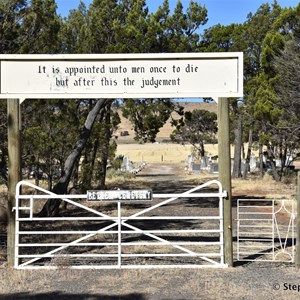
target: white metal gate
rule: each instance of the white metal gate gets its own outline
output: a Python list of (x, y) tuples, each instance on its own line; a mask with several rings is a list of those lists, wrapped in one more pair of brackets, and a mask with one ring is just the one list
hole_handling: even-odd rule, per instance
[[(109, 203), (97, 202), (91, 203), (86, 200), (87, 195), (57, 195), (25, 181), (19, 182), (17, 186), (16, 204), (15, 208), (16, 214), (15, 268), (21, 269), (30, 268), (55, 268), (59, 267), (82, 268), (121, 268), (180, 267), (185, 268), (198, 267), (226, 267), (223, 258), (223, 199), (226, 195), (219, 181), (213, 180), (180, 194), (153, 194), (153, 202), (146, 201)], [(57, 217), (39, 217), (36, 213), (47, 199), (60, 199), (68, 205), (68, 209), (63, 211), (62, 215)], [(187, 206), (190, 213), (186, 214)], [(22, 187), (23, 194), (19, 193)]]
[(255, 261), (253, 260), (269, 261), (294, 262), (295, 256), (295, 238), (296, 234), (295, 221), (296, 216), (295, 209), (295, 200), (291, 199), (272, 200), (268, 199), (239, 199), (237, 202), (237, 259), (240, 261)]

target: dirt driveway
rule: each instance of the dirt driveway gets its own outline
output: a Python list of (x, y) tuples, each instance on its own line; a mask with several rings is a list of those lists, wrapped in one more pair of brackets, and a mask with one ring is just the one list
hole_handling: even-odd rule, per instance
[[(176, 164), (156, 164), (153, 163), (149, 164), (137, 174), (137, 179), (141, 180), (145, 178), (145, 182), (158, 183), (158, 184), (162, 182), (177, 182), (186, 179), (186, 171), (180, 165)], [(159, 191), (162, 192), (164, 191)]]

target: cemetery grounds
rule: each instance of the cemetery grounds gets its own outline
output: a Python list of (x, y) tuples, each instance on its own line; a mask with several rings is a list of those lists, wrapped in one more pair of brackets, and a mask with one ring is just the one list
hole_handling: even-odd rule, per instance
[[(235, 266), (231, 268), (179, 269), (181, 268), (161, 269), (81, 270), (69, 269), (66, 264), (58, 265), (58, 270), (15, 270), (7, 266), (5, 259), (5, 229), (2, 226), (0, 256), (0, 299), (7, 299), (141, 299), (265, 299), (300, 299), (300, 272), (293, 264), (277, 262), (267, 263), (258, 261), (248, 262), (235, 262)], [(199, 173), (194, 173), (189, 170), (184, 170), (186, 159), (190, 153), (190, 147), (158, 143), (156, 144), (139, 146), (131, 144), (125, 145), (119, 148), (123, 155), (134, 155), (128, 158), (136, 162), (142, 161), (146, 162), (146, 167), (133, 178), (116, 177), (112, 175), (108, 182), (110, 188), (120, 187), (125, 189), (138, 188), (150, 188), (156, 192), (182, 192), (212, 179), (217, 179), (217, 174), (212, 174), (207, 171)], [(262, 179), (252, 174), (248, 180), (233, 180), (233, 219), (236, 219), (236, 199), (245, 197), (270, 198), (278, 199), (295, 197), (296, 183), (294, 179), (279, 183), (275, 183), (268, 174)], [(1, 202), (5, 197), (5, 187), (1, 186)], [(236, 234), (236, 225), (233, 221), (233, 236), (235, 242)], [(213, 151), (218, 145), (212, 145), (209, 151), (213, 156)], [(176, 211), (176, 207), (170, 206), (170, 214)], [(235, 247), (233, 255), (236, 259)]]

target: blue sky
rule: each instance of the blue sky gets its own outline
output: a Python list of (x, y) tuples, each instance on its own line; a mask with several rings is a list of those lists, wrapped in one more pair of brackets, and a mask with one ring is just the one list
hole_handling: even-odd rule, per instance
[[(219, 23), (223, 25), (228, 25), (232, 23), (243, 23), (246, 19), (249, 12), (255, 13), (261, 4), (268, 2), (273, 4), (273, 0), (197, 0), (200, 4), (205, 6), (208, 10), (208, 16), (209, 20), (205, 27), (210, 27)], [(80, 0), (56, 0), (58, 7), (58, 13), (63, 16), (67, 16), (70, 9), (77, 8)], [(283, 7), (294, 7), (299, 4), (299, 0), (277, 0), (279, 4)], [(154, 12), (163, 2), (163, 0), (147, 0), (147, 4), (150, 10)], [(177, 2), (177, 0), (169, 0), (170, 6), (172, 10)], [(191, 0), (180, 0), (186, 8)], [(91, 0), (84, 0), (87, 6), (93, 1)]]

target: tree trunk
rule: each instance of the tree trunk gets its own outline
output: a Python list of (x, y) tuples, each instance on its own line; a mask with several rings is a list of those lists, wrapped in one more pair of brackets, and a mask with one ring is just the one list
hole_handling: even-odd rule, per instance
[(40, 171), (39, 164), (39, 159), (38, 157), (38, 161), (36, 165), (36, 168), (33, 174), (34, 174), (35, 181), (35, 185), (38, 186), (39, 186), (39, 175)]
[(101, 154), (100, 169), (99, 188), (104, 188), (105, 186), (106, 173), (107, 167), (107, 163), (109, 155), (109, 145), (111, 137), (110, 125), (111, 123), (111, 102), (106, 108), (104, 119), (105, 121), (105, 137), (103, 145), (101, 148)]
[(234, 131), (235, 136), (234, 145), (235, 145), (234, 150), (234, 157), (233, 170), (232, 177), (235, 178), (240, 178), (241, 176), (241, 162), (242, 142), (242, 118), (241, 114), (239, 114), (235, 130)]
[(259, 144), (259, 166), (260, 172), (260, 176), (262, 179), (264, 175), (263, 160), (263, 146), (261, 142)]
[[(100, 111), (105, 105), (105, 99), (99, 99), (96, 103), (93, 109), (89, 113), (86, 120), (78, 140), (75, 145), (74, 148), (66, 160), (64, 166), (64, 170), (62, 175), (58, 182), (54, 187), (52, 192), (56, 194), (66, 194), (67, 192), (68, 185), (70, 181), (73, 169), (83, 150), (89, 137), (94, 123)], [(58, 214), (60, 205), (62, 200), (58, 199), (49, 199), (45, 204), (43, 208), (39, 214), (39, 216), (54, 216)]]
[(48, 174), (47, 183), (48, 181), (48, 190), (51, 190), (52, 189), (53, 179), (53, 174), (51, 173), (52, 174)]
[(275, 162), (274, 161), (274, 155), (272, 149), (271, 151), (271, 147), (269, 143), (268, 143), (267, 147), (268, 157), (269, 158), (272, 170), (273, 177), (276, 182), (279, 182), (281, 178), (280, 177), (277, 171)]
[(97, 152), (99, 147), (99, 139), (96, 139), (93, 145), (93, 149), (91, 155), (90, 164), (90, 168), (89, 177), (90, 175), (89, 182), (89, 188), (92, 184), (93, 176), (95, 168), (95, 164), (97, 156)]
[(281, 163), (280, 176), (280, 180), (281, 180), (284, 173), (284, 170), (287, 170), (287, 164), (286, 166), (287, 158), (287, 154), (288, 150), (287, 146), (287, 142), (285, 139), (284, 143), (282, 140), (281, 143), (280, 155)]
[(253, 138), (253, 134), (254, 120), (252, 120), (250, 126), (249, 130), (248, 147), (246, 159), (245, 164), (245, 169), (243, 175), (243, 179), (246, 179), (247, 177), (247, 173), (249, 169), (250, 161), (252, 150)]
[(201, 158), (204, 158), (205, 154), (205, 149), (203, 140), (202, 139), (199, 143), (200, 149), (199, 153), (200, 153)]
[(95, 139), (93, 143), (93, 145), (89, 145), (85, 151), (86, 151), (84, 160), (82, 161), (81, 168), (81, 178), (82, 178), (81, 182), (81, 186), (80, 190), (82, 190), (82, 192), (86, 191), (87, 189), (91, 189), (92, 182), (93, 178), (94, 168), (98, 148), (99, 144), (99, 139)]

